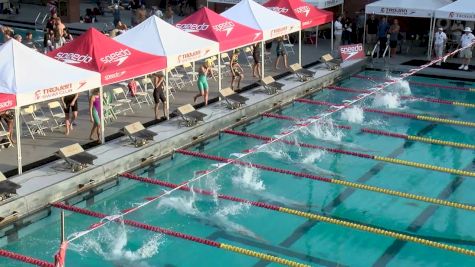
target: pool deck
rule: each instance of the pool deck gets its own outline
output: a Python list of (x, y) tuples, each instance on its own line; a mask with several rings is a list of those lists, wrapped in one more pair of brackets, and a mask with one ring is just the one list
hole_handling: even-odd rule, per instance
[[(345, 62), (341, 70), (329, 71), (321, 63), (309, 69), (316, 71), (315, 78), (305, 82), (299, 82), (292, 73), (277, 80), (285, 85), (282, 91), (273, 95), (264, 94), (260, 86), (240, 94), (249, 98), (245, 106), (232, 110), (227, 109), (223, 101), (216, 102), (198, 110), (207, 114), (204, 122), (192, 127), (185, 127), (180, 125), (180, 118), (176, 117), (148, 128), (158, 134), (150, 143), (145, 146), (137, 148), (131, 144), (127, 137), (121, 137), (91, 149), (87, 151), (99, 158), (94, 161), (95, 165), (76, 173), (72, 173), (65, 165), (64, 160), (59, 160), (49, 163), (18, 176), (11, 177), (10, 180), (23, 186), (18, 190), (18, 195), (5, 201), (0, 207), (0, 217), (5, 217), (16, 212), (16, 219), (21, 219), (28, 215), (40, 210), (49, 203), (64, 199), (86, 192), (96, 186), (115, 178), (117, 174), (149, 163), (156, 159), (169, 154), (175, 149), (197, 142), (218, 133), (221, 129), (226, 128), (243, 120), (257, 116), (261, 113), (289, 102), (296, 98), (315, 91), (340, 79), (360, 71), (364, 66), (364, 60), (353, 62)], [(6, 227), (3, 231), (9, 231)]]

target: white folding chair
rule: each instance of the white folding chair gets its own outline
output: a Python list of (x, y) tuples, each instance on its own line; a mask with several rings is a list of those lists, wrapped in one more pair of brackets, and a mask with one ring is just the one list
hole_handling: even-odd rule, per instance
[(231, 58), (230, 58), (228, 53), (224, 52), (219, 56), (221, 56), (221, 60), (222, 64), (224, 67), (222, 71), (224, 76), (224, 74), (229, 74), (229, 76), (231, 72), (230, 70)]
[(114, 106), (110, 103), (114, 102), (112, 100), (112, 96), (110, 95), (106, 92), (104, 92), (103, 97), (103, 103), (104, 121), (107, 122), (111, 122), (117, 118), (114, 108)]
[(59, 128), (65, 125), (65, 114), (64, 110), (59, 101), (52, 101), (47, 104), (52, 118), (55, 123), (55, 126), (52, 126), (52, 128)]
[(33, 107), (33, 114), (36, 120), (41, 121), (44, 128), (42, 129), (50, 129), (52, 133), (54, 129), (54, 128), (50, 123), (51, 118), (46, 116), (46, 115), (44, 112), (44, 111), (39, 104), (34, 104)]
[(294, 46), (295, 45), (290, 42), (290, 38), (287, 36), (283, 39), (288, 43), (284, 43), (284, 47), (288, 55), (289, 54), (291, 53), (295, 55)]
[(134, 95), (132, 96), (135, 98), (136, 102), (139, 106), (140, 109), (141, 107), (141, 103), (143, 103), (149, 105), (150, 105), (151, 102), (149, 102), (149, 96), (147, 92), (145, 92), (138, 81), (135, 81), (135, 86), (136, 84), (137, 89)]
[(248, 46), (243, 49), (244, 50), (244, 54), (247, 61), (249, 67), (252, 69), (254, 59), (253, 58), (253, 53), (252, 48)]
[(34, 111), (34, 105), (31, 105), (25, 108), (22, 108), (20, 113), (23, 121), (25, 124), (29, 133), (33, 140), (35, 134), (41, 135), (45, 135), (45, 134), (43, 130), (48, 127), (44, 127), (43, 122), (42, 120), (37, 120)]
[(111, 104), (116, 112), (116, 114), (124, 113), (125, 116), (127, 112), (129, 109), (133, 114), (133, 109), (131, 104), (132, 100), (128, 99), (124, 90), (122, 87), (117, 87), (113, 89), (112, 90), (112, 94), (114, 98), (115, 101), (111, 103)]
[(184, 87), (185, 87), (185, 83), (183, 79), (184, 75), (179, 73), (177, 69), (175, 68), (174, 68), (169, 71), (169, 82), (172, 86), (173, 87), (180, 89)]
[(187, 78), (191, 85), (193, 85), (193, 82), (196, 81), (196, 78), (198, 74), (198, 72), (194, 70), (192, 64), (190, 63), (186, 63), (182, 65), (183, 68)]

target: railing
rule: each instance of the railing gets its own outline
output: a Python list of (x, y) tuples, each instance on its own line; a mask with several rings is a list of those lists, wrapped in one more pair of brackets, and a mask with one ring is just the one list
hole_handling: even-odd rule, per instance
[(377, 53), (377, 57), (379, 57), (379, 53), (380, 43), (379, 40), (375, 45), (371, 53), (371, 61), (373, 61), (375, 53)]
[(44, 29), (45, 22), (48, 16), (48, 13), (45, 13), (42, 17), (42, 12), (39, 12), (36, 17), (34, 22), (35, 26), (35, 30), (38, 31), (43, 31)]

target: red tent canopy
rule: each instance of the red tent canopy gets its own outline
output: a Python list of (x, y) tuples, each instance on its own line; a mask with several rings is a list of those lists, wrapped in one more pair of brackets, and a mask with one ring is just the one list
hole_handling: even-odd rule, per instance
[(262, 5), (274, 11), (287, 16), (300, 20), (302, 29), (309, 28), (328, 23), (333, 20), (333, 13), (329, 11), (321, 10), (308, 3), (304, 2), (300, 0), (270, 0)]
[(239, 23), (224, 17), (205, 7), (204, 7), (181, 21), (174, 26), (188, 32), (192, 33), (198, 36), (218, 42), (220, 46), (220, 51), (226, 51), (254, 43), (262, 40), (262, 32)]
[(16, 105), (16, 96), (13, 94), (6, 94), (0, 93), (0, 112), (10, 109), (13, 109)]
[(102, 85), (111, 84), (154, 72), (166, 68), (166, 57), (158, 56), (139, 51), (122, 44), (104, 35), (94, 28), (90, 28), (89, 30), (71, 42), (47, 54), (49, 56), (69, 64), (85, 69), (101, 73), (101, 81)]

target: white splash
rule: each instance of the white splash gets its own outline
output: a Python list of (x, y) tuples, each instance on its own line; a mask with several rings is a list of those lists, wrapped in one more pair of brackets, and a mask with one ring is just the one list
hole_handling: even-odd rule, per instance
[(395, 93), (387, 92), (389, 93), (379, 93), (375, 95), (373, 102), (373, 106), (376, 107), (381, 107), (388, 108), (392, 109), (399, 108), (401, 103), (400, 102), (399, 95)]
[(347, 121), (351, 123), (355, 123), (360, 124), (363, 122), (364, 118), (364, 112), (362, 108), (358, 106), (353, 106), (349, 108), (343, 110), (341, 114), (341, 119)]
[(262, 180), (259, 179), (260, 173), (258, 169), (254, 168), (239, 167), (238, 169), (238, 173), (232, 177), (232, 182), (234, 186), (237, 186), (243, 189), (249, 189), (255, 191), (261, 191), (265, 190), (265, 186)]
[(401, 80), (396, 83), (389, 86), (389, 90), (392, 91), (392, 92), (402, 96), (407, 96), (412, 94), (409, 82), (406, 80)]
[(313, 124), (307, 128), (308, 133), (310, 133), (314, 138), (319, 139), (330, 141), (338, 142), (341, 141), (344, 136), (344, 133), (340, 130), (334, 126), (332, 121), (327, 121), (323, 123)]
[(322, 158), (322, 156), (326, 154), (327, 153), (323, 150), (314, 150), (307, 154), (306, 155), (302, 160), (302, 163), (305, 164), (312, 164), (312, 165), (317, 161)]

